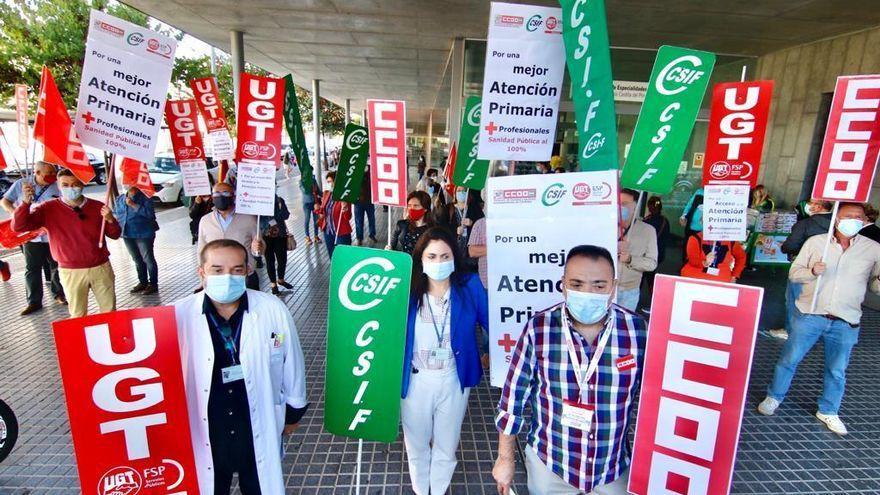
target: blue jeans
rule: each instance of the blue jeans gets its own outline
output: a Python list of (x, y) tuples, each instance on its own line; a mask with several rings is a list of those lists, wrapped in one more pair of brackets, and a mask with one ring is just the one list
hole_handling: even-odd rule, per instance
[(306, 237), (311, 237), (310, 230), (310, 223), (314, 225), (314, 235), (317, 236), (319, 232), (318, 225), (318, 220), (317, 216), (314, 211), (315, 204), (313, 202), (309, 203), (303, 203), (305, 233)]
[(791, 319), (792, 325), (791, 331), (775, 367), (774, 377), (768, 388), (768, 396), (780, 401), (784, 399), (799, 364), (820, 338), (824, 340), (824, 375), (823, 392), (818, 401), (818, 412), (828, 415), (837, 415), (845, 388), (845, 375), (852, 349), (858, 341), (859, 328), (840, 320), (831, 320), (819, 315), (804, 314), (797, 311)]
[(352, 237), (351, 234), (338, 236), (330, 235), (326, 232), (324, 232), (324, 236), (325, 244), (328, 252), (328, 256), (332, 261), (332, 255), (336, 245), (351, 245), (352, 241)]
[(158, 287), (158, 269), (154, 253), (154, 245), (155, 237), (149, 238), (124, 238), (124, 243), (135, 265), (139, 283), (144, 284), (148, 283)]
[(789, 280), (787, 284), (785, 296), (786, 298), (786, 314), (785, 327), (786, 331), (790, 333), (792, 328), (792, 324), (794, 317), (798, 312), (796, 305), (796, 301), (800, 296), (802, 291), (803, 285)]
[(640, 291), (639, 287), (634, 289), (618, 290), (617, 295), (616, 304), (631, 311), (635, 312), (638, 306), (640, 295)]
[(359, 241), (363, 240), (364, 236), (364, 214), (367, 218), (370, 237), (375, 237), (376, 233), (375, 222), (375, 205), (371, 203), (366, 205), (364, 205), (358, 202), (354, 204), (354, 217), (356, 234), (356, 238)]

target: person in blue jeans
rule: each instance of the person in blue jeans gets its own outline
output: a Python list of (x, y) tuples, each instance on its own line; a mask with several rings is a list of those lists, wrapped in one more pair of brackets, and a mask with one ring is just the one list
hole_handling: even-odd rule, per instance
[(356, 245), (362, 245), (364, 237), (364, 217), (365, 215), (368, 223), (369, 238), (375, 246), (378, 242), (376, 237), (375, 214), (375, 206), (372, 201), (371, 192), (370, 169), (368, 164), (364, 174), (358, 199), (354, 204), (354, 215), (356, 239)]
[[(301, 178), (299, 186), (302, 194), (302, 201), (304, 216), (305, 240), (306, 245), (310, 245), (314, 242), (316, 244), (320, 242), (319, 234), (318, 219), (315, 209), (316, 196), (320, 196), (320, 192), (317, 189), (317, 182), (312, 175), (312, 180), (309, 188), (304, 187), (304, 182)], [(311, 233), (310, 226), (312, 226), (314, 231), (314, 238), (311, 237)]]
[[(775, 367), (774, 377), (768, 388), (767, 396), (757, 408), (762, 415), (773, 415), (786, 396), (799, 363), (820, 339), (824, 342), (824, 368), (823, 389), (815, 416), (837, 435), (847, 435), (847, 430), (838, 413), (845, 390), (846, 372), (852, 349), (858, 341), (862, 312), (861, 307), (867, 286), (875, 293), (880, 293), (880, 243), (858, 234), (865, 222), (864, 205), (856, 203), (841, 203), (833, 237), (828, 245), (827, 256), (823, 255), (829, 234), (816, 235), (807, 239), (791, 266), (789, 274), (789, 281), (802, 285), (791, 320), (791, 331)], [(815, 307), (812, 301), (818, 284)]]
[(123, 240), (135, 265), (139, 282), (131, 289), (129, 293), (146, 295), (155, 294), (158, 290), (158, 268), (154, 253), (155, 232), (159, 229), (152, 200), (135, 186), (131, 186), (126, 193), (116, 198), (114, 213), (120, 225)]

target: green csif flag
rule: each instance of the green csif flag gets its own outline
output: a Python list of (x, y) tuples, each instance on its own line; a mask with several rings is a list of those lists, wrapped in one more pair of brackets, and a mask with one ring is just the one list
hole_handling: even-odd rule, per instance
[(572, 96), (577, 124), (579, 147), (578, 159), (581, 171), (598, 171), (618, 168), (618, 152), (613, 80), (611, 67), (609, 39), (605, 13), (604, 0), (559, 0), (562, 8), (563, 40), (565, 45), (567, 65), (571, 80)]
[(286, 89), (284, 101), (284, 115), (287, 132), (292, 144), (292, 149), (300, 171), (302, 184), (306, 191), (311, 190), (313, 179), (313, 170), (309, 159), (295, 88), (292, 77), (289, 73), (288, 75), (284, 77)]
[(481, 114), (481, 96), (469, 96), (466, 101), (464, 117), (462, 119), (459, 136), (459, 146), (454, 167), (453, 184), (471, 189), (481, 190), (485, 187), (489, 166), (489, 160), (477, 160), (479, 136), (479, 130)]
[(375, 441), (394, 442), (398, 435), (400, 403), (412, 260), (407, 253), (341, 245), (334, 252), (331, 265), (326, 360), (324, 426), (329, 432), (338, 435)]
[(350, 122), (345, 128), (344, 133), (343, 145), (340, 153), (336, 177), (332, 194), (335, 200), (353, 203), (357, 200), (360, 193), (363, 180), (369, 152), (369, 142), (367, 128)]
[(638, 118), (620, 181), (621, 186), (659, 194), (667, 194), (672, 190), (683, 155), (690, 138), (715, 62), (715, 54), (671, 46), (662, 46), (658, 51), (644, 102)]

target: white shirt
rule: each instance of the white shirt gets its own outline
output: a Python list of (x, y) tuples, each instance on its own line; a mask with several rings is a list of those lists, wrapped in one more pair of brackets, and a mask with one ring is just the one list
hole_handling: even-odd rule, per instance
[[(448, 288), (443, 297), (439, 300), (427, 294), (424, 297), (416, 318), (414, 328), (414, 348), (412, 365), (419, 370), (436, 370), (451, 371), (455, 370), (455, 363), (451, 349), (451, 310), (450, 291)], [(442, 360), (431, 358), (431, 350), (438, 348), (449, 349), (449, 359)], [(442, 331), (442, 342), (438, 342), (437, 333)]]

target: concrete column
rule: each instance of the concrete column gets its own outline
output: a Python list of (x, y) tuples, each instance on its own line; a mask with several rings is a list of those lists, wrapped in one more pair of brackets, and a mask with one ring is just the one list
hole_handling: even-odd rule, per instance
[(459, 137), (461, 119), (461, 115), (464, 98), (463, 92), (464, 86), (464, 44), (465, 40), (462, 38), (455, 38), (453, 42), (450, 66), (451, 73), (449, 110), (447, 114), (447, 134), (450, 140), (450, 144), (458, 141)]
[(237, 116), (238, 108), (240, 81), (240, 75), (245, 69), (243, 35), (243, 31), (230, 31), (231, 49), (231, 54), (232, 72), (234, 91), (235, 111)]
[(350, 112), (351, 114), (351, 101), (348, 97), (345, 100), (345, 125), (347, 126), (351, 121)]
[(322, 152), (321, 133), (320, 93), (319, 80), (315, 78), (312, 82), (312, 105), (314, 132), (315, 139), (314, 146), (316, 161), (315, 169), (318, 174), (317, 178), (319, 183), (323, 183), (325, 172)]
[(432, 142), (433, 120), (433, 110), (429, 115), (429, 119), (427, 125), (426, 137), (425, 152), (426, 161), (428, 168), (434, 168), (434, 165), (432, 161)]

